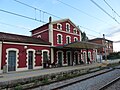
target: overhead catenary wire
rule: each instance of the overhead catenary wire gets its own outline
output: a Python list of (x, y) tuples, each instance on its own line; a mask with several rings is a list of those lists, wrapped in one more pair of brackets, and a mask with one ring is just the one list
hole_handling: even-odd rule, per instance
[(93, 32), (100, 34), (101, 33), (94, 30), (90, 29), (83, 26), (80, 26), (81, 28), (92, 31)]
[(103, 20), (96, 17), (85, 12), (75, 7), (64, 2), (60, 0), (56, 0), (59, 2), (67, 6), (73, 8), (71, 9), (77, 10), (77, 11), (82, 13), (88, 16), (97, 20), (108, 24), (108, 22), (103, 21)]
[(62, 19), (62, 18), (55, 15), (42, 10), (32, 6), (22, 2), (18, 0), (13, 0), (16, 2), (26, 6), (34, 9), (40, 11), (38, 12), (42, 12), (52, 16), (57, 18)]
[(3, 22), (0, 21), (0, 24), (5, 25), (12, 27), (15, 27), (28, 30), (32, 30), (31, 29), (26, 27), (14, 25)]
[(46, 23), (45, 21), (40, 20), (26, 16), (12, 12), (1, 9), (0, 10), (2, 12), (3, 12), (14, 15), (25, 18), (39, 22)]
[[(22, 17), (24, 18), (26, 18), (31, 20), (33, 20), (38, 22), (47, 23), (45, 21), (39, 20), (35, 18), (32, 18), (27, 16), (21, 15), (20, 14), (14, 13), (13, 12), (7, 11), (6, 10), (0, 9), (1, 12), (5, 12), (6, 13)], [(88, 28), (81, 26), (80, 27), (84, 28), (84, 29), (88, 29)], [(90, 30), (93, 31), (93, 30), (89, 29)], [(12, 24), (11, 26), (13, 26)], [(3, 24), (3, 23), (2, 23)], [(95, 32), (95, 31), (94, 31)], [(98, 32), (97, 33), (98, 33)]]
[(117, 19), (116, 19), (112, 16), (100, 6), (94, 1), (93, 0), (89, 0), (99, 8), (106, 14), (111, 18), (117, 23), (120, 24)]
[[(47, 12), (34, 7), (27, 4), (21, 2), (17, 0), (13, 0), (15, 1), (25, 5), (34, 9), (35, 9), (35, 18), (33, 18), (22, 15), (11, 12), (4, 10), (0, 9), (0, 11), (1, 11), (11, 14), (15, 15), (29, 19), (34, 20), (40, 22), (45, 23), (47, 22), (43, 21), (45, 19), (41, 20), (38, 20), (36, 17), (36, 10), (39, 10), (40, 16), (41, 19), (41, 13), (42, 11), (44, 15), (44, 13), (47, 14), (54, 16), (58, 18), (62, 18), (61, 17), (51, 14)], [(93, 30), (89, 29), (91, 31), (98, 33), (100, 33)], [(88, 29), (88, 28), (81, 26), (83, 28), (88, 30)], [(44, 16), (43, 17), (44, 19)]]
[(109, 8), (111, 8), (112, 12), (113, 11), (119, 18), (120, 16), (112, 7), (106, 0), (104, 0), (104, 1)]

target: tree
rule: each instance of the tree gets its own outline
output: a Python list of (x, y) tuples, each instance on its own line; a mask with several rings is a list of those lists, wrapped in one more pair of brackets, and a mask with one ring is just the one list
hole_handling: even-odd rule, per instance
[(88, 41), (88, 37), (87, 37), (85, 32), (82, 32), (81, 35), (81, 40), (84, 41)]

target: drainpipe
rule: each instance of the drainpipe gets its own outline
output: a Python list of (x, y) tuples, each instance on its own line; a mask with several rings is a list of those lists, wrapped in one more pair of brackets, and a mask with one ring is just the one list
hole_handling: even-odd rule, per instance
[(2, 50), (3, 46), (3, 39), (0, 46), (0, 73), (2, 73), (1, 67), (2, 63), (2, 54), (3, 48)]
[(51, 53), (50, 52), (51, 55), (51, 63), (55, 62), (54, 61), (54, 54), (53, 41), (53, 26), (51, 22), (52, 22), (52, 17), (49, 17), (49, 42), (50, 42), (52, 47), (50, 48), (51, 50), (50, 49)]

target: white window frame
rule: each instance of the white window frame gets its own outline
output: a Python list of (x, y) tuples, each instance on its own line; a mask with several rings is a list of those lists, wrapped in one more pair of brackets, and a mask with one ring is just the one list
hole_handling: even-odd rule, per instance
[[(90, 60), (91, 62), (91, 53), (92, 52), (88, 51), (88, 57)], [(90, 55), (90, 56), (89, 57), (89, 55)]]
[[(66, 31), (69, 32), (70, 32), (70, 24), (68, 23), (66, 23)], [(68, 27), (67, 28), (67, 26), (68, 26)]]
[(58, 52), (61, 52), (62, 54), (62, 66), (66, 66), (67, 64), (68, 63), (64, 64), (64, 52), (62, 50), (58, 50), (60, 51), (57, 51), (57, 62), (56, 62), (58, 65)]
[(35, 67), (35, 50), (33, 49), (27, 49), (27, 57), (26, 55), (27, 59), (26, 61), (27, 61), (26, 65), (28, 70), (29, 70), (28, 67), (28, 53), (29, 51), (33, 51), (33, 70)]
[[(85, 51), (83, 51), (83, 57), (82, 55), (83, 61), (83, 62), (87, 64), (87, 52)], [(85, 58), (84, 56), (85, 54)], [(84, 59), (85, 59), (85, 60), (84, 61)]]
[[(71, 54), (69, 55), (73, 55), (71, 53), (71, 51), (67, 51), (66, 54), (66, 61), (68, 66), (68, 58), (67, 53), (69, 52)], [(70, 56), (70, 65), (72, 65), (72, 57)]]
[(80, 56), (79, 57), (79, 51), (75, 51), (74, 54), (74, 63), (75, 61), (75, 53), (77, 53), (78, 54), (78, 58), (77, 56), (78, 60), (78, 64), (79, 64)]
[[(62, 44), (63, 42), (63, 38), (62, 34), (59, 34), (57, 34), (57, 44)], [(58, 36), (60, 35), (61, 37), (61, 43), (59, 43), (59, 39)]]
[[(78, 38), (76, 37), (74, 37), (74, 42), (78, 41)], [(75, 39), (76, 39), (76, 40), (75, 41)]]
[(38, 35), (37, 38), (41, 38), (41, 35)]
[(16, 71), (18, 71), (18, 69), (19, 63), (18, 65), (19, 59), (18, 60), (19, 54), (19, 50), (15, 48), (10, 48), (6, 49), (6, 62), (5, 60), (7, 67), (7, 73), (8, 71), (8, 52), (11, 51), (16, 51)]
[(75, 27), (73, 30), (74, 35), (75, 34), (77, 34), (77, 29)]
[[(71, 38), (68, 34), (66, 37), (66, 44), (67, 44), (71, 43)], [(68, 43), (68, 39), (67, 39), (69, 36), (69, 43)]]
[(49, 52), (50, 54), (49, 50), (45, 49), (43, 49), (42, 52), (41, 61), (42, 59), (42, 67), (40, 68), (43, 68), (43, 53), (46, 52), (47, 52), (48, 57), (48, 61), (50, 60), (50, 56)]
[[(58, 23), (57, 24), (57, 29), (62, 30), (62, 24)], [(58, 27), (60, 24), (60, 28)]]

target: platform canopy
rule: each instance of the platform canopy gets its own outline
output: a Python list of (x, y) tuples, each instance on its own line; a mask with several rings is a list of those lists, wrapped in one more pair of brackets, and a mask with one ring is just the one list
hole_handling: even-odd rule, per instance
[(82, 49), (95, 49), (105, 47), (101, 44), (99, 44), (88, 42), (82, 41), (78, 41), (76, 42), (75, 42), (61, 46), (57, 46), (56, 48), (74, 48), (77, 49), (75, 48)]

